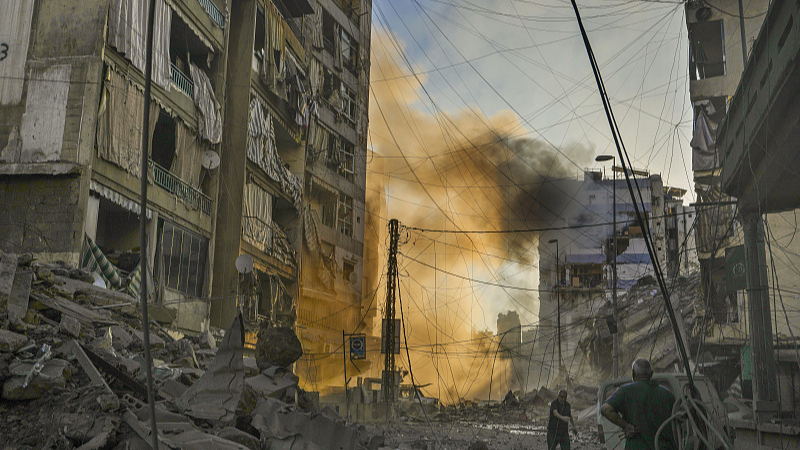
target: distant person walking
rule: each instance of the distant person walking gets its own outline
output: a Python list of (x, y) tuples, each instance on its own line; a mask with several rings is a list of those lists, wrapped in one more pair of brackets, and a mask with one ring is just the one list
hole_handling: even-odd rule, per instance
[[(655, 450), (655, 436), (660, 426), (671, 416), (675, 397), (668, 389), (651, 380), (654, 371), (648, 359), (639, 358), (632, 364), (632, 374), (633, 382), (620, 386), (614, 394), (602, 404), (600, 411), (602, 415), (618, 426), (624, 431), (626, 439), (625, 450)], [(658, 450), (675, 450), (674, 437), (671, 428), (666, 428), (659, 436)]]
[(551, 404), (548, 424), (547, 429), (547, 446), (548, 450), (554, 450), (556, 445), (560, 445), (561, 450), (570, 450), (570, 442), (568, 428), (568, 424), (570, 421), (575, 428), (575, 423), (571, 413), (571, 407), (567, 400), (567, 390), (560, 390), (557, 397)]

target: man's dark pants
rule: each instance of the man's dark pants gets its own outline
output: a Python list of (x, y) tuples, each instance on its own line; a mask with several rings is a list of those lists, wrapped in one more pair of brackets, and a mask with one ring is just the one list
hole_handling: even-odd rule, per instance
[(547, 450), (555, 450), (556, 446), (560, 444), (560, 450), (570, 450), (570, 442), (568, 433), (555, 433), (547, 432)]

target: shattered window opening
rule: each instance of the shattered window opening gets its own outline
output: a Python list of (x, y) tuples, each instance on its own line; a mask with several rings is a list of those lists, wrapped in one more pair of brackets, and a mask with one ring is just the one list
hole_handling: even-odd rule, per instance
[(690, 68), (689, 72), (692, 80), (699, 80), (726, 75), (726, 66), (724, 28), (722, 19), (717, 21), (703, 22), (692, 24), (689, 29), (690, 43)]
[(159, 225), (160, 230), (159, 237), (159, 246), (163, 260), (157, 263), (163, 263), (164, 286), (191, 296), (198, 297), (202, 296), (204, 287), (206, 263), (209, 243), (208, 239), (192, 233), (169, 221), (161, 219)]
[(352, 237), (353, 233), (353, 198), (343, 193), (340, 192), (338, 200), (338, 218), (337, 222), (338, 226), (337, 228), (339, 232), (348, 236)]

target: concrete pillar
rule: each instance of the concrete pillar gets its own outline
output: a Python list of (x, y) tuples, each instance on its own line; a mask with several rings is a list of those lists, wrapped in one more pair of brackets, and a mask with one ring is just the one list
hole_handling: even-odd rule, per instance
[(777, 411), (778, 396), (770, 309), (768, 285), (768, 275), (765, 251), (765, 236), (761, 215), (756, 212), (743, 212), (740, 217), (743, 225), (748, 305), (749, 303), (750, 337), (752, 358), (754, 410), (758, 421), (771, 419)]

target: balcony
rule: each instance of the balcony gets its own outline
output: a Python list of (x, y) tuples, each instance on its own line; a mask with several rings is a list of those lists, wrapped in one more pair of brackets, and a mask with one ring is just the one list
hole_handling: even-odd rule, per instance
[(173, 85), (174, 85), (192, 99), (194, 98), (193, 94), (194, 86), (192, 80), (183, 73), (175, 64), (171, 64), (170, 73), (171, 81)]
[(252, 216), (244, 216), (242, 226), (242, 235), (245, 241), (246, 241), (254, 246), (265, 254), (273, 257), (292, 269), (296, 269), (297, 265), (295, 253), (289, 242), (287, 234), (278, 226), (273, 222), (267, 223), (258, 217)]
[(153, 183), (159, 186), (168, 192), (175, 195), (180, 200), (195, 208), (199, 209), (207, 215), (211, 215), (212, 209), (212, 202), (211, 198), (185, 182), (156, 163), (152, 160), (148, 160), (150, 174)]
[(225, 24), (225, 17), (217, 7), (212, 0), (197, 0), (198, 2), (205, 10), (211, 18), (220, 28), (224, 28)]

